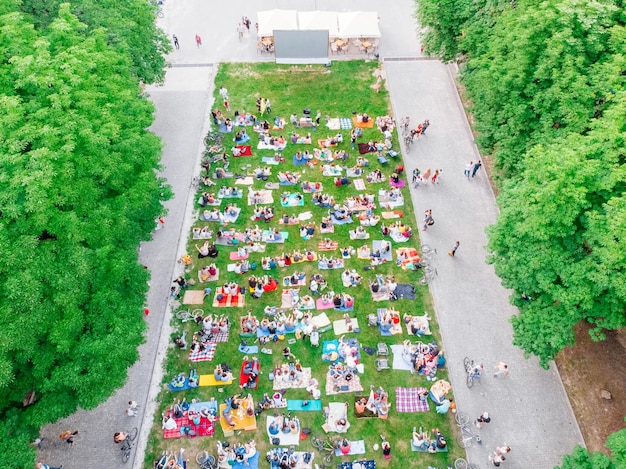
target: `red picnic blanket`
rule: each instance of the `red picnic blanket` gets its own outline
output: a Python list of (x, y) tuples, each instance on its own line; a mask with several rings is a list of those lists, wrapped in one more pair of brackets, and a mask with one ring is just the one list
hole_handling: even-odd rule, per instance
[(419, 392), (428, 391), (424, 388), (406, 388), (396, 387), (396, 411), (404, 413), (415, 412), (425, 412), (429, 411), (429, 406), (427, 400), (421, 400), (419, 396)]
[[(180, 438), (187, 435), (181, 434), (180, 428), (184, 426), (189, 426), (191, 431), (195, 432), (196, 436), (213, 436), (215, 432), (215, 428), (212, 422), (211, 422), (206, 418), (201, 418), (200, 422), (197, 426), (193, 421), (188, 419), (186, 411), (183, 416), (183, 417), (175, 419), (177, 425), (175, 429), (169, 430), (164, 429), (164, 438), (169, 439)], [(165, 414), (169, 416), (169, 411)]]

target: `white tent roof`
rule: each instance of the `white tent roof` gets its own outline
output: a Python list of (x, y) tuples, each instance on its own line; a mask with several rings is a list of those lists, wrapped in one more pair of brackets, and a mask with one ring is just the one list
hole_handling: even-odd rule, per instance
[(328, 30), (331, 37), (337, 37), (339, 29), (338, 28), (337, 12), (331, 11), (321, 11), (302, 11), (298, 12), (298, 22), (300, 30)]
[(258, 37), (273, 36), (273, 30), (298, 30), (298, 22), (296, 10), (284, 10), (274, 9), (276, 10), (261, 11), (257, 12), (257, 17), (259, 25), (258, 33)]
[(337, 16), (338, 17), (339, 31), (339, 36), (346, 38), (379, 38), (381, 35), (378, 25), (378, 12), (354, 11), (351, 12), (339, 12)]

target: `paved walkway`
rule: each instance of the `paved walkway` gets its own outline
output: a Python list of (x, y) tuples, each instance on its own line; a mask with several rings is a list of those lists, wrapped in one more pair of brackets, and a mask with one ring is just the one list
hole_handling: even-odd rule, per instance
[[(467, 161), (476, 158), (464, 116), (452, 82), (445, 67), (436, 61), (400, 62), (385, 63), (396, 116), (410, 115), (414, 121), (428, 117), (433, 125), (406, 161), (409, 173), (417, 162), (421, 167), (444, 168), (440, 187), (424, 187), (412, 195), (419, 220), (425, 207), (432, 207), (437, 224), (424, 234), (424, 241), (439, 249), (438, 278), (433, 282), (432, 290), (448, 357), (459, 408), (474, 416), (487, 409), (495, 418), (483, 435), (484, 447), (470, 449), (470, 459), (485, 467), (486, 454), (495, 445), (507, 442), (514, 448), (506, 467), (548, 468), (559, 462), (561, 456), (582, 440), (557, 374), (541, 370), (534, 361), (525, 361), (520, 351), (511, 345), (511, 331), (507, 319), (514, 312), (492, 268), (484, 264), (485, 227), (495, 221), (495, 202), (484, 172), (477, 181), (463, 181), (462, 170)], [(172, 52), (165, 87), (148, 89), (157, 110), (153, 130), (164, 139), (163, 172), (176, 196), (165, 205), (169, 210), (165, 228), (155, 233), (154, 239), (142, 246), (141, 261), (151, 269), (147, 342), (140, 348), (141, 359), (130, 369), (127, 384), (94, 411), (81, 411), (41, 430), (47, 439), (38, 459), (69, 469), (123, 467), (118, 450), (112, 443), (112, 433), (134, 426), (141, 428), (134, 469), (142, 468), (143, 454), (156, 405), (154, 400), (162, 379), (162, 365), (170, 335), (166, 295), (179, 267), (176, 262), (191, 226), (190, 179), (199, 169), (198, 163), (213, 84), (214, 63), (221, 61), (253, 61), (270, 59), (257, 55), (253, 33), (239, 43), (234, 25), (242, 15), (248, 15), (255, 24), (258, 1), (238, 0), (222, 3), (197, 0), (167, 0), (160, 25), (170, 36), (177, 33), (182, 49)], [(418, 57), (419, 52), (412, 0), (396, 0), (391, 8), (382, 9), (376, 0), (344, 0), (340, 10), (378, 10), (382, 35), (380, 50), (381, 57)], [(498, 358), (510, 363), (513, 371), (507, 382), (488, 379), (470, 392), (465, 386), (461, 361), (465, 354), (483, 360), (489, 366)], [(335, 0), (302, 0), (296, 7), (301, 10), (338, 10)], [(73, 448), (67, 448), (56, 436), (68, 428), (81, 430)], [(123, 413), (130, 398), (141, 403), (140, 416), (133, 420)], [(275, 0), (264, 2), (263, 9), (295, 8), (291, 1)], [(461, 241), (457, 259), (449, 259), (445, 253), (457, 238)], [(203, 48), (195, 47), (194, 34), (203, 36)]]
[[(488, 453), (505, 442), (513, 448), (504, 465), (507, 469), (522, 468), (546, 469), (554, 467), (577, 444), (584, 443), (555, 365), (547, 371), (538, 366), (537, 359), (526, 360), (520, 350), (512, 344), (512, 328), (508, 320), (517, 310), (508, 303), (510, 291), (503, 288), (492, 267), (485, 262), (487, 238), (484, 229), (495, 222), (497, 210), (494, 196), (486, 174), (483, 168), (471, 182), (463, 174), (464, 167), (471, 160), (476, 161), (478, 157), (449, 68), (440, 61), (385, 62), (385, 68), (396, 118), (409, 116), (415, 125), (427, 118), (432, 122), (426, 134), (415, 143), (404, 161), (408, 177), (416, 166), (423, 170), (443, 168), (440, 185), (434, 186), (429, 183), (411, 191), (418, 224), (427, 208), (432, 209), (435, 224), (426, 231), (419, 231), (423, 242), (438, 250), (436, 258), (437, 277), (431, 282), (431, 289), (447, 355), (452, 383), (459, 410), (475, 418), (487, 410), (493, 420), (481, 432), (483, 444), (467, 449), (470, 461), (487, 468)], [(466, 387), (462, 362), (465, 355), (485, 364), (486, 376), (472, 390)], [(491, 372), (496, 361), (501, 360), (509, 364), (511, 371), (509, 378), (494, 379)], [(461, 245), (453, 259), (447, 253), (458, 239)]]

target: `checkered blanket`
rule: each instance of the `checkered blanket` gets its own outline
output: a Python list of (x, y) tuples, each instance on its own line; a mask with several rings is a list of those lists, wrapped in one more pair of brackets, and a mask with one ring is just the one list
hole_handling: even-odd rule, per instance
[(190, 351), (189, 355), (189, 359), (194, 362), (205, 361), (212, 361), (214, 357), (216, 349), (216, 343), (210, 341), (206, 346), (205, 351), (192, 352)]
[(424, 388), (404, 388), (396, 387), (396, 411), (404, 413), (421, 412), (425, 412), (429, 411), (429, 408), (427, 400), (420, 400), (418, 392), (427, 390)]
[(290, 379), (289, 372), (289, 364), (283, 364), (280, 369), (280, 376), (275, 368), (274, 372), (273, 390), (277, 390), (293, 388), (305, 388), (308, 386), (311, 379), (311, 368), (302, 368), (302, 373), (295, 379)]
[(342, 130), (347, 130), (352, 129), (353, 125), (352, 124), (352, 120), (349, 118), (340, 118), (340, 125)]
[[(213, 307), (244, 307), (245, 299), (243, 294), (239, 293), (235, 295), (225, 295), (223, 292), (223, 287), (221, 287), (216, 289), (216, 291), (213, 303)], [(218, 295), (223, 295), (221, 300), (218, 299)]]
[(360, 377), (356, 374), (352, 375), (352, 378), (349, 382), (342, 378), (335, 381), (330, 377), (330, 372), (328, 372), (326, 378), (326, 395), (333, 395), (343, 393), (358, 392), (362, 392), (363, 388), (360, 382)]
[(218, 343), (222, 342), (224, 343), (228, 342), (229, 336), (229, 329), (225, 330), (227, 331), (221, 331), (221, 330), (217, 333), (213, 335), (213, 342)]
[(215, 432), (214, 424), (205, 418), (202, 418), (197, 426), (193, 421), (188, 419), (186, 411), (184, 416), (175, 420), (177, 425), (175, 429), (169, 430), (164, 429), (164, 439), (169, 439), (180, 438), (186, 435), (181, 434), (180, 430), (182, 426), (189, 426), (191, 430), (197, 434), (197, 436), (213, 436)]

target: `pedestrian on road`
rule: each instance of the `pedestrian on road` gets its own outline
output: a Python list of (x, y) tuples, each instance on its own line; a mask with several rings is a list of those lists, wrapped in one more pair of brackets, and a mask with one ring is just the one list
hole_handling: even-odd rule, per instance
[(238, 35), (238, 37), (240, 41), (242, 40), (244, 35), (245, 27), (242, 23), (237, 23), (237, 27), (236, 28)]
[(478, 428), (482, 428), (483, 426), (491, 421), (491, 419), (489, 416), (488, 412), (484, 412), (475, 420), (475, 424)]
[(128, 402), (129, 408), (133, 409), (135, 410), (139, 408), (139, 406), (137, 402), (132, 400)]
[(427, 119), (422, 123), (421, 135), (424, 135), (426, 131), (430, 124), (429, 120)]
[(439, 180), (440, 172), (442, 170), (435, 170), (432, 177), (431, 178), (431, 183), (432, 185), (439, 184)]
[(497, 447), (495, 451), (495, 454), (502, 457), (504, 460), (504, 454), (508, 454), (511, 450), (510, 446), (509, 446), (505, 444), (501, 447)]
[(80, 432), (77, 430), (73, 432), (69, 430), (66, 430), (66, 431), (60, 434), (60, 438), (65, 441), (68, 445), (73, 446), (74, 444), (74, 437)]
[(414, 187), (417, 188), (420, 180), (420, 172), (419, 168), (415, 168), (412, 173), (412, 182)]
[(195, 39), (198, 49), (201, 45), (202, 47), (202, 41), (201, 37), (197, 34), (195, 35)]
[(245, 26), (248, 32), (249, 33), (251, 25), (251, 20), (247, 17), (245, 17), (244, 23), (245, 21)]
[(500, 455), (494, 454), (490, 454), (489, 456), (489, 460), (492, 465), (498, 468), (505, 459), (505, 457)]
[(136, 417), (137, 415), (137, 410), (130, 407), (128, 407), (125, 412), (127, 416), (132, 417)]
[(500, 361), (495, 364), (494, 369), (494, 378), (497, 378), (501, 376), (503, 377), (507, 377), (509, 373), (508, 365), (505, 363), (501, 361)]
[(53, 467), (43, 463), (37, 463), (36, 465), (36, 469), (62, 469), (62, 466), (57, 467)]
[(178, 51), (179, 48), (180, 50), (179, 41), (176, 35), (174, 33), (173, 38), (173, 43), (175, 47)]
[(456, 242), (452, 248), (448, 253), (451, 257), (454, 257), (457, 250), (461, 242), (457, 241)]
[(422, 181), (425, 185), (427, 183), (431, 176), (431, 170), (429, 167), (421, 176)]
[(425, 210), (425, 214), (423, 222), (423, 226), (422, 231), (426, 231), (428, 226), (430, 226), (434, 224), (434, 220), (432, 216), (432, 210), (430, 209)]
[(474, 178), (474, 177), (482, 165), (481, 161), (479, 159), (473, 166), (471, 177)]
[(473, 169), (474, 165), (473, 161), (470, 161), (465, 167), (464, 174), (468, 179), (468, 181), (470, 177)]

